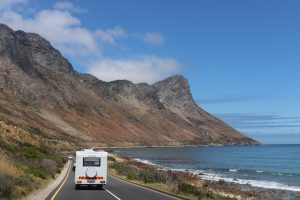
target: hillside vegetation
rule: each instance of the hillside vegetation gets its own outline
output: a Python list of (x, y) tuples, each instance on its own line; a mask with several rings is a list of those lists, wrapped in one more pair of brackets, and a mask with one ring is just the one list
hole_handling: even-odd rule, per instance
[(7, 124), (1, 121), (0, 124), (0, 199), (20, 199), (21, 197), (26, 195), (33, 190), (45, 185), (49, 180), (55, 178), (56, 174), (59, 173), (66, 160), (66, 155), (57, 152), (60, 151), (58, 150), (72, 148), (61, 141), (54, 146), (42, 137), (36, 136), (15, 126)]

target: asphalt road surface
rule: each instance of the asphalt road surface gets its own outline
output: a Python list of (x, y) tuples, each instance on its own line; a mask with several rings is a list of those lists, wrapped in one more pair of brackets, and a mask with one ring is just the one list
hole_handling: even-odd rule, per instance
[(95, 187), (83, 187), (79, 190), (75, 190), (74, 179), (75, 173), (71, 170), (70, 170), (67, 178), (62, 182), (64, 183), (57, 188), (48, 196), (46, 200), (106, 200), (173, 200), (178, 198), (173, 197), (142, 187), (135, 185), (113, 177), (108, 175), (108, 184), (102, 189)]

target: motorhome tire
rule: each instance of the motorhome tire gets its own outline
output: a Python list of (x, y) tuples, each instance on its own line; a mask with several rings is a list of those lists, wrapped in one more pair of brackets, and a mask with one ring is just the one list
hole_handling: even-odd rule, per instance
[(101, 185), (97, 185), (97, 186), (99, 189), (103, 189), (103, 185), (99, 184)]
[(75, 185), (75, 190), (76, 190), (80, 189), (80, 185), (78, 184)]

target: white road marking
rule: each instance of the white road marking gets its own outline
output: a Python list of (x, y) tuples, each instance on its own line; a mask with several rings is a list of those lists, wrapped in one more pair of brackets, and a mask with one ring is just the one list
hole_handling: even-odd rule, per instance
[(110, 177), (114, 178), (120, 181), (124, 182), (128, 184), (130, 184), (134, 186), (139, 187), (143, 189), (148, 190), (152, 192), (154, 192), (164, 196), (168, 196), (166, 197), (172, 198), (177, 200), (181, 200), (181, 199), (167, 194), (151, 189), (146, 187), (135, 184), (128, 181), (123, 180), (117, 177), (113, 176), (110, 175)]
[(105, 187), (104, 190), (105, 190), (114, 197), (118, 200), (122, 200), (121, 199), (107, 189)]

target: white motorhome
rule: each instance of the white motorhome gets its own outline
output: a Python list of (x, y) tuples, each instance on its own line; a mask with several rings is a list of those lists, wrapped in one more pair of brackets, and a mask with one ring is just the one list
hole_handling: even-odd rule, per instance
[(87, 149), (85, 150), (76, 152), (76, 160), (75, 177), (75, 181), (76, 189), (80, 187), (78, 186), (85, 185), (96, 185), (101, 187), (106, 184), (107, 184), (107, 159), (108, 153), (103, 151), (94, 151), (91, 149)]

